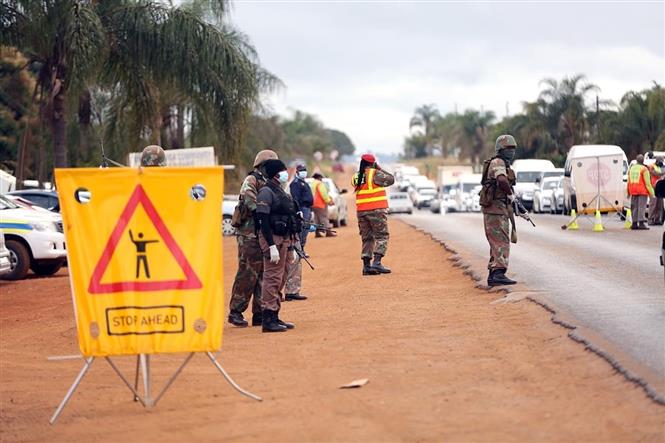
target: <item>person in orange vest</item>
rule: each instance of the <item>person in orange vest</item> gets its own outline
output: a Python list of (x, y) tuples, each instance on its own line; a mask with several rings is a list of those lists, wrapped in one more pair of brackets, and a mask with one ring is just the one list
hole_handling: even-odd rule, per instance
[(375, 156), (369, 153), (362, 155), (358, 171), (354, 175), (352, 179), (352, 185), (355, 189), (357, 214), (359, 229), (362, 241), (362, 247), (361, 258), (363, 262), (363, 275), (374, 275), (392, 272), (382, 264), (382, 258), (386, 255), (389, 237), (387, 218), (388, 208), (388, 200), (385, 187), (392, 185), (395, 180), (393, 175), (383, 170), (377, 163)]
[[(649, 200), (649, 210), (648, 225), (663, 225), (663, 198), (652, 196)], [(656, 157), (655, 163), (648, 166), (651, 177), (651, 185), (655, 190), (656, 183), (665, 177), (665, 166), (663, 157)]]
[(326, 237), (334, 237), (337, 235), (331, 230), (328, 215), (328, 211), (327, 206), (334, 204), (333, 199), (329, 196), (327, 186), (322, 182), (323, 176), (319, 173), (315, 173), (311, 176), (314, 179), (310, 185), (314, 199), (312, 206), (312, 211), (314, 215), (315, 224), (325, 227), (323, 228), (317, 228), (315, 236), (318, 237), (323, 237), (323, 231)]
[(646, 219), (646, 214), (647, 200), (649, 196), (654, 196), (654, 190), (652, 186), (649, 170), (644, 164), (644, 156), (640, 154), (636, 158), (636, 163), (631, 166), (628, 172), (627, 188), (628, 194), (631, 198), (631, 208), (633, 220), (631, 229), (636, 230), (648, 230), (649, 228), (645, 225)]

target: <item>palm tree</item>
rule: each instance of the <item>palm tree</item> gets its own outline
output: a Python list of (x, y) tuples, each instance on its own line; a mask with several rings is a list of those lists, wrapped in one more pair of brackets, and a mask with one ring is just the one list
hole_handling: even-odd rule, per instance
[(586, 82), (586, 77), (580, 73), (571, 77), (565, 77), (560, 82), (551, 78), (543, 79), (540, 83), (545, 86), (538, 98), (547, 103), (549, 120), (548, 125), (551, 133), (558, 134), (562, 144), (566, 149), (577, 143), (585, 142), (589, 137), (585, 103), (586, 97), (590, 92), (600, 91), (596, 85)]
[(409, 123), (409, 129), (416, 127), (421, 128), (424, 133), (427, 153), (428, 155), (432, 156), (434, 133), (435, 122), (440, 118), (440, 114), (433, 103), (428, 105), (424, 105), (415, 109), (414, 114)]
[[(22, 51), (39, 71), (36, 95), (43, 103), (51, 131), (56, 167), (67, 166), (67, 150), (65, 145), (66, 107), (70, 96), (86, 98), (86, 87), (96, 84), (110, 92), (111, 100), (106, 113), (107, 128), (106, 136), (113, 140), (122, 140), (122, 151), (146, 138), (154, 142), (160, 142), (164, 109), (171, 105), (168, 101), (175, 96), (177, 105), (186, 105), (197, 111), (219, 133), (219, 140), (232, 154), (239, 145), (248, 116), (257, 105), (260, 92), (279, 83), (276, 78), (260, 67), (256, 53), (245, 37), (230, 26), (211, 23), (210, 17), (217, 20), (227, 9), (227, 0), (197, 1), (209, 15), (203, 17), (185, 7), (171, 7), (156, 1), (8, 0), (0, 3), (0, 43), (13, 46)], [(118, 135), (120, 127), (130, 134), (125, 141)], [(87, 124), (86, 115), (80, 115), (80, 122)], [(80, 106), (82, 114), (87, 112), (85, 106)]]
[(492, 123), (495, 119), (495, 114), (491, 111), (466, 110), (464, 114), (460, 117), (461, 124), (465, 135), (468, 153), (475, 168), (479, 169), (481, 156), (485, 154), (487, 150), (487, 141)]

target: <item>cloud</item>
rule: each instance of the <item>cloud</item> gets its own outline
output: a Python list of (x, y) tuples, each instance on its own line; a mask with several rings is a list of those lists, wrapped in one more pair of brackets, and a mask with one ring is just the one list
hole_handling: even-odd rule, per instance
[[(283, 114), (292, 107), (315, 114), (328, 126), (345, 131), (360, 149), (370, 148), (378, 152), (400, 152), (403, 139), (409, 132), (408, 123), (415, 107), (427, 103), (436, 103), (442, 113), (474, 107), (492, 110), (500, 117), (505, 116), (507, 103), (511, 113), (521, 111), (521, 102), (535, 100), (540, 90), (538, 82), (545, 77), (560, 78), (582, 73), (601, 88), (600, 97), (618, 102), (625, 91), (649, 88), (652, 81), (665, 82), (665, 51), (663, 39), (665, 4), (635, 4), (629, 5), (572, 3), (524, 4), (475, 3), (470, 5), (418, 3), (288, 3), (260, 4), (237, 2), (234, 21), (255, 43), (264, 64), (286, 82), (287, 90), (270, 97), (275, 110)], [(620, 23), (640, 23), (640, 26), (621, 27)]]

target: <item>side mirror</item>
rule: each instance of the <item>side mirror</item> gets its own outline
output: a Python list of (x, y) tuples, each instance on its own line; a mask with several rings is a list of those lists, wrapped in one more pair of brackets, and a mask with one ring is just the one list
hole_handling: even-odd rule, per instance
[(564, 176), (567, 177), (571, 177), (571, 170), (565, 170), (564, 172)]
[(348, 193), (348, 190), (346, 189), (342, 189), (340, 192), (340, 194), (344, 194)]

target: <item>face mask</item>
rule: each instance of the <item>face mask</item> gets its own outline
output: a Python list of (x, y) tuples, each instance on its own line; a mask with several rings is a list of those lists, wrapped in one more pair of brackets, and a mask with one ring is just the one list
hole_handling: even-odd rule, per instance
[(288, 172), (286, 171), (282, 171), (278, 173), (278, 180), (282, 183), (286, 183), (288, 180)]
[(299, 171), (298, 173), (298, 177), (302, 179), (305, 179), (307, 176), (307, 172), (306, 170), (304, 171)]
[(510, 162), (514, 159), (515, 153), (515, 148), (506, 148), (508, 149), (504, 149), (499, 152), (499, 157), (505, 160)]

